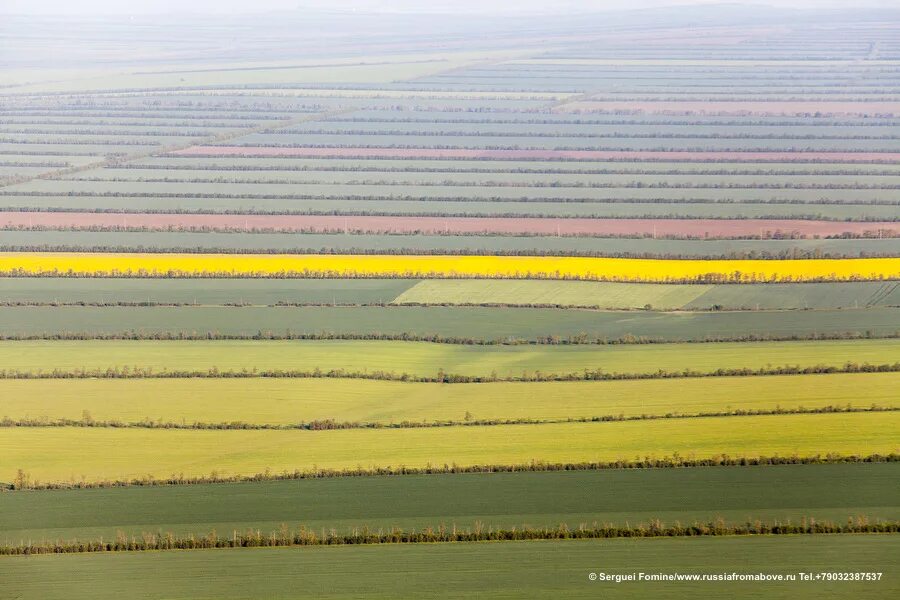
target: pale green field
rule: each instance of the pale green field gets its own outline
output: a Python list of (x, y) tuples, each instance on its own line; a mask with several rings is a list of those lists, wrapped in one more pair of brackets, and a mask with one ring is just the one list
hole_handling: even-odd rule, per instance
[[(896, 597), (900, 589), (897, 577), (890, 576), (900, 549), (900, 535), (831, 535), (567, 541), (324, 547), (317, 548), (212, 550), (19, 557), (0, 560), (0, 577), (10, 597), (25, 600), (120, 599), (123, 589), (140, 589), (142, 598), (160, 600), (339, 598), (547, 598), (675, 599), (726, 598), (735, 600), (878, 599)], [(591, 582), (587, 575), (593, 571), (614, 574), (650, 573), (764, 573), (791, 574), (825, 571), (883, 572), (884, 576), (877, 582), (708, 582)]]
[(220, 370), (264, 369), (378, 371), (434, 376), (441, 368), (447, 373), (489, 377), (494, 371), (499, 376), (520, 376), (524, 372), (569, 373), (598, 368), (611, 373), (652, 373), (659, 370), (676, 371), (687, 369), (708, 372), (721, 368), (762, 368), (789, 365), (842, 365), (848, 361), (877, 364), (900, 362), (900, 339), (790, 342), (551, 346), (545, 345), (489, 346), (467, 346), (420, 342), (319, 340), (315, 341), (135, 341), (131, 340), (47, 341), (0, 341), (0, 368), (11, 370), (42, 371), (128, 367), (151, 368), (155, 370), (207, 370), (214, 367)]
[(523, 304), (547, 304), (604, 308), (643, 308), (648, 305), (657, 310), (700, 309), (707, 310), (717, 305), (725, 309), (816, 308), (838, 308), (897, 305), (900, 301), (900, 286), (893, 282), (814, 283), (763, 285), (647, 284), (576, 281), (505, 280), (423, 280), (404, 291), (392, 302), (396, 304), (416, 303), (425, 304), (443, 303), (456, 304), (472, 303)]
[(677, 309), (689, 303), (714, 287), (713, 285), (641, 284), (593, 282), (523, 280), (511, 281), (451, 280), (442, 281), (424, 279), (394, 299), (393, 304), (446, 302), (451, 304), (468, 303), (549, 304), (611, 308), (642, 307), (647, 304), (663, 309)]
[(564, 462), (629, 459), (646, 456), (710, 457), (721, 453), (748, 456), (887, 453), (899, 450), (896, 433), (900, 424), (900, 413), (868, 413), (679, 419), (647, 421), (402, 429), (316, 431), (96, 429), (84, 428), (12, 428), (0, 435), (0, 480), (11, 481), (20, 468), (39, 481), (71, 481), (133, 478), (148, 475), (165, 478), (171, 475), (250, 474), (299, 469), (392, 466), (423, 467), (427, 465), (519, 464), (537, 460)]
[(0, 380), (0, 416), (15, 419), (82, 419), (86, 410), (94, 420), (135, 422), (147, 419), (175, 423), (216, 423), (238, 421), (247, 423), (280, 425), (328, 419), (344, 422), (378, 423), (463, 421), (467, 412), (476, 420), (513, 419), (556, 420), (605, 416), (664, 415), (670, 413), (690, 414), (745, 410), (829, 406), (900, 407), (900, 373), (876, 373), (629, 381), (445, 384), (336, 379), (218, 379)]

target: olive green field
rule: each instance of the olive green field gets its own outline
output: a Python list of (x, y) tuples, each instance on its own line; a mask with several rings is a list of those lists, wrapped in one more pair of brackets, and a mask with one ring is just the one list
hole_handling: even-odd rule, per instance
[(62, 335), (93, 336), (138, 334), (142, 335), (231, 336), (285, 335), (390, 336), (432, 336), (489, 341), (513, 339), (530, 341), (550, 337), (565, 339), (582, 337), (587, 340), (641, 338), (670, 341), (700, 341), (710, 339), (777, 338), (854, 335), (875, 337), (900, 336), (900, 308), (824, 310), (693, 312), (571, 310), (536, 308), (508, 308), (501, 310), (483, 307), (409, 306), (373, 307), (183, 307), (133, 307), (29, 306), (25, 307), (0, 307), (0, 336), (47, 336)]
[[(533, 424), (491, 426), (383, 429), (351, 429), (328, 431), (282, 430), (190, 430), (133, 428), (29, 427), (5, 429), (0, 439), (1, 477), (12, 483), (19, 468), (41, 483), (66, 483), (128, 480), (149, 476), (159, 479), (174, 475), (197, 476), (248, 476), (268, 471), (275, 473), (324, 469), (344, 469), (455, 464), (461, 466), (493, 464), (518, 465), (534, 461), (573, 462), (632, 460), (636, 458), (678, 456), (703, 459), (722, 454), (747, 457), (772, 456), (860, 455), (887, 454), (898, 451), (895, 431), (900, 425), (900, 412), (875, 413), (782, 415), (588, 423)], [(69, 455), (77, 448), (78, 463), (73, 465)]]
[(518, 377), (524, 373), (567, 374), (599, 369), (606, 373), (653, 374), (660, 370), (672, 372), (688, 369), (702, 373), (713, 372), (719, 369), (759, 369), (788, 366), (812, 367), (825, 366), (841, 367), (846, 363), (892, 364), (900, 360), (900, 339), (848, 340), (674, 344), (557, 345), (508, 345), (492, 346), (440, 344), (425, 342), (348, 340), (76, 340), (0, 341), (0, 365), (7, 371), (40, 372), (113, 369), (126, 367), (168, 371), (224, 371), (283, 370), (287, 371), (342, 370), (349, 372), (391, 373), (433, 377), (440, 371), (475, 377)]
[(593, 522), (625, 526), (660, 520), (665, 524), (722, 521), (734, 525), (756, 520), (800, 523), (804, 518), (840, 522), (863, 515), (872, 521), (900, 518), (900, 492), (894, 484), (900, 472), (899, 463), (752, 466), (694, 467), (679, 469), (613, 469), (596, 471), (484, 473), (357, 477), (174, 486), (45, 490), (22, 494), (0, 494), (0, 544), (17, 544), (24, 540), (112, 539), (121, 532), (128, 536), (159, 532), (203, 536), (214, 530), (223, 536), (252, 529), (267, 533), (278, 530), (282, 524), (346, 532), (354, 528), (419, 530), (441, 525), (465, 528), (555, 527), (564, 524), (573, 529)]
[(544, 382), (500, 382), (451, 384), (322, 378), (284, 379), (273, 378), (103, 379), (0, 379), (0, 395), (4, 396), (0, 417), (16, 421), (64, 419), (93, 422), (154, 422), (174, 424), (227, 423), (279, 426), (330, 420), (340, 423), (382, 424), (520, 420), (554, 420), (703, 414), (748, 411), (811, 410), (833, 407), (841, 409), (900, 408), (900, 372), (737, 377), (695, 378), (652, 380)]
[(708, 310), (716, 307), (724, 310), (864, 308), (874, 306), (900, 306), (900, 284), (894, 282), (790, 283), (768, 284), (665, 284), (576, 281), (506, 280), (313, 279), (161, 279), (87, 279), (46, 277), (42, 278), (0, 278), (0, 302), (65, 303), (108, 303), (113, 302), (154, 303), (274, 305), (280, 303), (307, 304), (469, 304), (552, 305), (609, 309), (642, 309), (649, 305), (656, 310)]

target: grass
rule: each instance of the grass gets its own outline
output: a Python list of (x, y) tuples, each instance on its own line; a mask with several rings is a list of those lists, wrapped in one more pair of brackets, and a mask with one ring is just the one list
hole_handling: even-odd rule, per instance
[(533, 346), (472, 346), (437, 344), (423, 342), (326, 340), (322, 341), (141, 341), (119, 340), (73, 341), (0, 341), (0, 364), (4, 369), (48, 372), (53, 370), (98, 369), (129, 366), (165, 370), (203, 370), (282, 369), (311, 370), (384, 371), (434, 377), (441, 368), (447, 373), (489, 377), (494, 371), (499, 376), (520, 376), (523, 372), (568, 373), (600, 368), (609, 373), (653, 373), (659, 370), (676, 371), (687, 369), (708, 372), (721, 368), (760, 368), (790, 365), (810, 366), (823, 365), (841, 366), (848, 362), (880, 364), (900, 361), (900, 340), (870, 340), (797, 342), (756, 342), (693, 344)]
[(639, 524), (660, 518), (665, 524), (707, 522), (719, 518), (738, 525), (750, 520), (799, 522), (805, 517), (842, 522), (858, 515), (887, 520), (900, 518), (900, 497), (894, 484), (900, 470), (897, 463), (875, 463), (667, 469), (436, 475), (316, 479), (229, 484), (40, 491), (0, 494), (0, 543), (18, 544), (22, 540), (114, 539), (118, 530), (130, 535), (161, 531), (183, 536), (259, 529), (265, 533), (278, 530), (282, 523), (329, 529), (342, 533), (353, 527), (421, 529), (442, 523), (465, 528), (480, 522), (487, 528), (556, 527), (562, 522), (574, 529), (582, 523)]
[(721, 454), (749, 456), (888, 453), (897, 450), (896, 435), (900, 413), (857, 413), (647, 421), (406, 429), (318, 431), (203, 431), (181, 430), (54, 428), (17, 428), (5, 430), (0, 442), (0, 454), (3, 458), (0, 480), (12, 481), (18, 468), (42, 482), (117, 479), (129, 479), (146, 475), (162, 478), (173, 474), (207, 475), (214, 471), (224, 475), (301, 470), (389, 466), (504, 464), (526, 463), (534, 459), (555, 462), (632, 459), (638, 456), (680, 456), (703, 458)]
[(108, 335), (134, 331), (149, 334), (161, 332), (193, 336), (209, 334), (250, 337), (265, 331), (280, 337), (287, 334), (370, 335), (410, 335), (479, 340), (536, 340), (548, 337), (616, 340), (629, 336), (668, 341), (756, 338), (784, 338), (853, 333), (873, 337), (897, 335), (900, 331), (900, 309), (886, 308), (804, 311), (668, 312), (631, 311), (611, 312), (531, 308), (431, 307), (396, 306), (386, 307), (56, 307), (0, 307), (0, 336), (35, 336), (61, 334)]
[(467, 412), (476, 420), (515, 419), (558, 420), (612, 415), (623, 416), (708, 413), (741, 410), (768, 410), (851, 405), (858, 408), (899, 406), (900, 373), (875, 373), (630, 381), (445, 384), (335, 379), (162, 379), (0, 380), (1, 416), (16, 419), (40, 418), (81, 420), (86, 410), (95, 421), (139, 422), (146, 419), (174, 423), (205, 423), (236, 422), (279, 425), (330, 419), (340, 422), (378, 423), (463, 421)]
[(397, 255), (278, 255), (216, 254), (21, 253), (0, 253), (0, 272), (31, 274), (102, 275), (109, 276), (135, 274), (193, 276), (216, 274), (264, 276), (326, 274), (339, 277), (443, 277), (478, 276), (490, 278), (519, 278), (610, 280), (660, 282), (712, 278), (734, 282), (878, 279), (900, 278), (900, 258), (864, 259), (748, 260), (673, 260), (569, 257)]
[[(193, 600), (220, 598), (298, 598), (397, 597), (444, 598), (451, 594), (463, 598), (519, 598), (591, 598), (614, 592), (617, 598), (665, 597), (687, 599), (709, 594), (739, 599), (856, 598), (871, 600), (896, 596), (900, 588), (890, 573), (900, 548), (900, 537), (884, 535), (844, 535), (813, 537), (700, 538), (488, 543), (399, 546), (223, 550), (22, 557), (0, 560), (0, 573), (5, 591), (16, 597), (50, 600), (78, 597), (118, 599), (123, 588), (142, 588), (144, 597)], [(823, 571), (884, 572), (879, 582), (687, 582), (683, 583), (641, 582), (630, 583), (590, 582), (588, 572), (619, 574), (672, 572), (695, 573), (771, 573), (792, 574)], [(435, 566), (440, 564), (440, 584), (435, 586)]]

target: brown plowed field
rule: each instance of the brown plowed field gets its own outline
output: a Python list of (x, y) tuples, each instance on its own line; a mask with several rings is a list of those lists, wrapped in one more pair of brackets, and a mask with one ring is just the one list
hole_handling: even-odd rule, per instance
[(591, 160), (717, 162), (852, 162), (895, 163), (900, 162), (900, 153), (864, 152), (748, 152), (723, 151), (719, 152), (701, 151), (609, 151), (577, 150), (516, 150), (419, 148), (415, 149), (337, 147), (273, 147), (251, 146), (193, 146), (169, 153), (178, 156), (218, 156), (321, 158), (329, 157), (340, 158), (460, 159), (529, 160)]
[(690, 114), (703, 115), (752, 115), (793, 116), (808, 115), (835, 116), (900, 116), (900, 102), (804, 101), (615, 101), (589, 100), (564, 104), (555, 108), (555, 112), (578, 113), (609, 112), (618, 113), (639, 114), (644, 113), (682, 115)]
[(885, 237), (900, 237), (900, 222), (841, 222), (796, 220), (610, 219), (594, 219), (427, 217), (302, 215), (245, 215), (70, 213), (56, 212), (0, 212), (0, 227), (51, 227), (55, 228), (126, 227), (155, 229), (182, 228), (209, 228), (243, 230), (320, 231), (354, 231), (412, 233), (505, 233), (615, 235), (631, 235), (735, 237), (755, 235), (769, 235), (779, 232), (803, 236), (825, 236), (852, 233), (858, 234), (880, 230)]

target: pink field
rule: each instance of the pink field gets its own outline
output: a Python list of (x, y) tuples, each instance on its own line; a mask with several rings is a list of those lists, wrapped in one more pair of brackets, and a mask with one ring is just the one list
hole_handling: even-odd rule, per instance
[(429, 148), (415, 149), (332, 147), (299, 147), (217, 146), (193, 146), (186, 149), (170, 152), (174, 156), (257, 157), (331, 158), (462, 159), (523, 160), (586, 160), (700, 162), (708, 161), (723, 162), (837, 162), (900, 163), (900, 153), (858, 152), (747, 152), (724, 151), (720, 152), (672, 151), (604, 151), (582, 150), (502, 150), (480, 149), (435, 149)]
[(350, 231), (410, 233), (523, 233), (555, 235), (637, 235), (719, 237), (784, 234), (800, 236), (827, 236), (845, 233), (859, 234), (881, 230), (884, 237), (900, 237), (900, 222), (845, 222), (785, 220), (621, 219), (593, 219), (428, 217), (281, 215), (128, 214), (98, 213), (0, 212), (0, 226), (9, 227), (102, 228), (195, 229), (208, 228), (242, 230), (311, 231), (321, 232)]
[(786, 116), (814, 115), (829, 116), (900, 116), (900, 102), (804, 101), (617, 101), (589, 100), (560, 105), (555, 108), (555, 112), (574, 113), (583, 113), (606, 112), (636, 114), (646, 113), (680, 115), (690, 114), (703, 115), (763, 115)]

